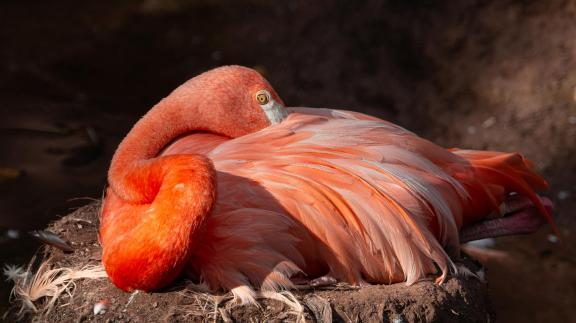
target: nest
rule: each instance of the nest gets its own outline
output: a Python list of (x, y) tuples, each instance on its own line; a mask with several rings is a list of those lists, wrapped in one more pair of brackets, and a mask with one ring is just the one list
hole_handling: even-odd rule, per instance
[[(360, 288), (343, 284), (321, 288), (306, 288), (289, 291), (260, 293), (257, 305), (240, 305), (234, 301), (231, 294), (211, 294), (204, 286), (183, 280), (175, 282), (171, 288), (155, 293), (125, 293), (118, 289), (108, 280), (100, 262), (101, 250), (97, 240), (99, 203), (92, 203), (60, 219), (49, 226), (49, 230), (70, 241), (74, 251), (67, 253), (52, 247), (46, 247), (25, 269), (7, 265), (4, 269), (5, 276), (15, 284), (10, 298), (13, 306), (3, 315), (6, 320), (16, 320), (60, 322), (151, 321), (155, 322), (214, 322), (253, 321), (326, 322), (339, 321), (348, 322), (371, 321), (410, 322), (415, 321), (438, 322), (484, 322), (490, 320), (491, 312), (488, 301), (486, 284), (473, 276), (451, 277), (442, 285), (435, 284), (433, 278), (408, 286), (401, 284), (368, 286)], [(477, 272), (482, 270), (481, 266), (469, 259), (463, 259), (460, 263), (463, 272)]]

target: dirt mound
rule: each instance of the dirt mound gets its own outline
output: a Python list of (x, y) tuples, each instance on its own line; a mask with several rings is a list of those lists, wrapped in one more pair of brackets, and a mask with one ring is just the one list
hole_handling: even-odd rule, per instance
[[(50, 311), (46, 313), (50, 298), (44, 298), (36, 302), (38, 312), (27, 314), (26, 319), (33, 321), (62, 322), (114, 322), (243, 321), (321, 321), (366, 322), (370, 321), (411, 322), (458, 322), (464, 319), (471, 322), (482, 322), (491, 320), (486, 285), (475, 278), (452, 277), (440, 287), (431, 278), (408, 287), (403, 284), (369, 286), (361, 288), (341, 285), (320, 289), (303, 289), (272, 295), (260, 299), (260, 307), (252, 305), (237, 306), (228, 294), (212, 295), (193, 290), (185, 281), (179, 281), (170, 289), (155, 293), (123, 293), (106, 279), (86, 279), (76, 281), (72, 298), (64, 292)], [(52, 268), (80, 268), (86, 265), (99, 265), (101, 252), (97, 239), (99, 202), (81, 208), (50, 225), (48, 229), (69, 241), (74, 249), (70, 254), (48, 246), (43, 256)], [(463, 259), (461, 263), (474, 272), (483, 270), (471, 259)], [(15, 301), (7, 319), (15, 319), (20, 303)], [(96, 303), (105, 304), (103, 313), (94, 314)]]

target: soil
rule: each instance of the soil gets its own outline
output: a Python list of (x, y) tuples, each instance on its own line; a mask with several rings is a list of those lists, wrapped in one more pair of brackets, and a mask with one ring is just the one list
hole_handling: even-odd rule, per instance
[[(475, 277), (451, 277), (442, 285), (437, 285), (431, 277), (411, 286), (400, 284), (371, 286), (360, 288), (341, 285), (316, 289), (311, 288), (294, 292), (299, 302), (305, 306), (301, 317), (309, 322), (326, 322), (326, 315), (336, 322), (367, 322), (371, 321), (388, 322), (458, 322), (465, 318), (470, 322), (481, 322), (490, 321), (490, 311), (486, 283)], [(139, 293), (134, 295), (120, 291), (107, 279), (77, 281), (72, 300), (65, 296), (58, 300), (53, 310), (47, 313), (41, 310), (37, 313), (28, 315), (21, 319), (42, 322), (195, 322), (224, 321), (221, 313), (213, 308), (212, 301), (204, 299), (199, 301), (196, 294), (191, 293), (183, 281), (178, 281), (168, 290), (155, 293)], [(50, 225), (48, 229), (68, 241), (75, 250), (69, 254), (53, 247), (46, 247), (41, 257), (50, 263), (53, 268), (67, 267), (71, 268), (99, 264), (101, 251), (97, 238), (99, 202), (81, 208)], [(225, 317), (237, 322), (259, 321), (264, 322), (296, 321), (298, 317), (282, 302), (267, 299), (261, 301), (261, 306), (245, 305), (232, 308), (233, 300), (218, 306), (229, 313)], [(483, 271), (482, 266), (465, 257), (460, 262), (473, 272)], [(94, 305), (104, 301), (107, 305), (106, 313), (94, 315)], [(8, 320), (17, 319), (15, 315), (8, 315)], [(48, 300), (37, 304), (41, 309)], [(327, 312), (323, 317), (321, 313), (324, 308)]]
[[(551, 189), (545, 193), (557, 203), (556, 220), (561, 232), (561, 243), (555, 242), (548, 227), (533, 235), (497, 239), (492, 256), (478, 255), (488, 269), (489, 291), (497, 320), (505, 322), (576, 322), (576, 221), (573, 215), (576, 207), (576, 48), (576, 0), (524, 1), (517, 0), (421, 1), (305, 1), (273, 2), (254, 0), (240, 2), (220, 0), (118, 1), (114, 2), (61, 0), (57, 3), (8, 0), (0, 3), (0, 234), (0, 262), (26, 264), (39, 245), (24, 233), (41, 227), (87, 201), (74, 199), (81, 197), (99, 198), (106, 181), (106, 167), (117, 144), (139, 116), (176, 86), (192, 76), (215, 66), (235, 63), (257, 68), (267, 77), (289, 106), (340, 107), (372, 114), (397, 123), (443, 146), (523, 152), (549, 180)], [(10, 286), (1, 282), (0, 310), (5, 310)]]

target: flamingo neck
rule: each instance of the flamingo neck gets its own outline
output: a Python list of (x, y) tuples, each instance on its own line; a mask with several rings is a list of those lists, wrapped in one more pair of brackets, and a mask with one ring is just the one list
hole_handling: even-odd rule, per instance
[[(154, 167), (162, 160), (158, 156), (160, 151), (169, 143), (182, 134), (198, 130), (214, 132), (219, 132), (216, 126), (209, 119), (205, 111), (199, 111), (196, 104), (192, 101), (178, 100), (169, 97), (162, 100), (137, 122), (120, 144), (113, 157), (108, 174), (109, 183), (113, 191), (124, 200), (136, 202), (151, 202), (158, 191), (159, 185), (149, 185), (155, 183), (151, 177), (156, 177), (151, 171), (156, 170), (160, 171), (159, 167)], [(146, 182), (149, 184), (134, 186), (134, 183), (142, 184)], [(212, 128), (207, 126), (212, 123)]]
[(150, 163), (148, 167), (139, 169), (147, 179), (141, 182), (130, 177), (129, 184), (138, 187), (159, 186), (151, 202), (139, 203), (124, 200), (109, 188), (103, 207), (100, 230), (100, 240), (103, 248), (102, 261), (110, 278), (116, 286), (126, 291), (139, 290), (156, 290), (165, 286), (178, 276), (187, 260), (193, 243), (198, 237), (196, 233), (210, 212), (215, 200), (215, 172), (209, 159), (198, 155), (175, 155), (159, 158), (156, 162)]
[(206, 122), (194, 104), (182, 105), (169, 99), (165, 99), (147, 113), (133, 128), (122, 142), (114, 155), (109, 172), (110, 187), (103, 207), (100, 234), (103, 250), (103, 263), (111, 280), (122, 290), (153, 290), (163, 287), (177, 276), (186, 262), (195, 233), (211, 210), (215, 200), (215, 172), (211, 161), (203, 155), (187, 155), (157, 156), (161, 149), (168, 143), (183, 133), (196, 130), (213, 130), (200, 127)]

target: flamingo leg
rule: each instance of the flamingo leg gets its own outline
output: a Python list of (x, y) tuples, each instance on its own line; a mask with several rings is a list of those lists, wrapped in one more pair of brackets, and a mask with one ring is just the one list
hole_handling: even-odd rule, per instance
[[(528, 198), (515, 195), (508, 198), (503, 204), (501, 209), (504, 216), (483, 221), (472, 225), (462, 230), (460, 236), (461, 243), (488, 238), (510, 235), (533, 233), (545, 223), (545, 220), (539, 215), (539, 211)], [(548, 198), (540, 197), (543, 205), (551, 212), (553, 209), (553, 204)]]

